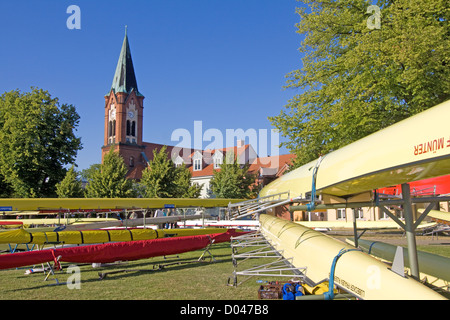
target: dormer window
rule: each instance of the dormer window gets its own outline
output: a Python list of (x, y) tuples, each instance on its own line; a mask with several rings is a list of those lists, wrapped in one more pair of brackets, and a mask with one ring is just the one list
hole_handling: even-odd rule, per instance
[(218, 150), (214, 153), (213, 157), (214, 169), (219, 169), (223, 163), (223, 153), (219, 150)]
[(194, 159), (194, 171), (200, 171), (201, 169), (201, 164), (202, 160), (200, 159)]
[(193, 171), (198, 171), (202, 170), (202, 159), (203, 157), (201, 152), (197, 151), (196, 151), (192, 157), (193, 161)]
[(214, 169), (219, 169), (221, 166), (223, 162), (223, 159), (221, 157), (218, 157), (214, 158)]
[(178, 157), (174, 160), (173, 160), (175, 167), (179, 167), (183, 165), (184, 161), (180, 156), (176, 156)]

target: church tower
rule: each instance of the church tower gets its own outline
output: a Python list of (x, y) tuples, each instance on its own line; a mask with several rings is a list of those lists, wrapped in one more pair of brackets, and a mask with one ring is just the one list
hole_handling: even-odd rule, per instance
[(143, 134), (143, 104), (144, 96), (139, 92), (136, 79), (127, 33), (126, 31), (125, 36), (110, 91), (105, 97), (105, 112), (104, 145), (102, 148), (102, 161), (105, 154), (109, 152), (111, 148), (120, 153), (129, 169), (128, 176), (132, 178), (132, 173), (139, 167), (145, 166), (145, 161), (143, 154), (145, 147), (142, 140)]

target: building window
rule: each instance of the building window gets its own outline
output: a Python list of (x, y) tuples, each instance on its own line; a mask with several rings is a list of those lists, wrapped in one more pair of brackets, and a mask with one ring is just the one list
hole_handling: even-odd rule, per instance
[(134, 121), (132, 121), (131, 126), (131, 136), (136, 137), (136, 122)]
[(382, 210), (379, 210), (379, 218), (382, 219), (387, 219), (391, 218)]
[[(126, 125), (126, 136), (129, 137), (136, 137), (136, 121), (133, 121), (127, 120)], [(129, 142), (131, 140), (128, 138), (127, 137), (127, 142)], [(134, 141), (132, 142), (135, 143), (135, 139), (131, 139)]]
[(109, 121), (109, 135), (110, 137), (115, 136), (115, 120), (111, 121)]
[(337, 209), (337, 219), (340, 220), (345, 220), (346, 218), (346, 209)]
[(130, 167), (134, 167), (134, 158), (132, 155), (129, 159), (129, 165)]
[(364, 217), (364, 213), (362, 208), (355, 208), (354, 210), (353, 208), (353, 213), (356, 219), (363, 219)]
[(201, 169), (201, 159), (194, 159), (194, 171), (200, 171)]
[(116, 120), (112, 120), (114, 121), (109, 121), (108, 128), (108, 140), (110, 144), (115, 142), (115, 134), (116, 136), (115, 130)]
[(219, 169), (221, 166), (223, 161), (222, 158), (216, 157), (218, 158), (214, 158), (214, 169)]

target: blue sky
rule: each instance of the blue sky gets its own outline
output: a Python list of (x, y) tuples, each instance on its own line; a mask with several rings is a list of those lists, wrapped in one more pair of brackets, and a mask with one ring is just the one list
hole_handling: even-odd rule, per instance
[[(97, 0), (73, 0), (69, 1), (47, 0), (25, 0), (9, 1), (1, 0), (0, 4), (2, 37), (0, 55), (0, 93), (17, 89), (29, 92), (31, 85), (47, 90), (62, 103), (73, 104), (81, 118), (77, 133), (82, 139), (83, 147), (76, 160), (79, 170), (101, 161), (101, 147), (103, 143), (104, 117), (104, 95), (109, 92), (124, 36), (125, 25), (128, 25), (128, 34), (139, 90), (144, 96), (144, 141), (176, 145), (170, 138), (174, 130), (181, 128), (194, 132), (194, 121), (202, 121), (204, 131), (211, 128), (220, 130), (225, 134), (226, 129), (273, 129), (267, 117), (278, 115), (296, 91), (283, 89), (286, 74), (301, 67), (301, 57), (298, 51), (302, 38), (296, 31), (295, 24), (300, 20), (294, 9), (301, 4), (294, 0)], [(65, 23), (70, 16), (66, 11), (70, 5), (78, 5), (81, 11), (81, 30), (69, 30)], [(281, 148), (280, 154), (289, 152)]]

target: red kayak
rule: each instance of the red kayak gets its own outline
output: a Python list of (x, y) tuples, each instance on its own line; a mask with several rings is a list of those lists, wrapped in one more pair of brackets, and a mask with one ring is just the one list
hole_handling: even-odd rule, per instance
[(244, 234), (233, 229), (224, 233), (216, 234), (156, 239), (127, 242), (122, 242), (65, 248), (34, 251), (0, 255), (0, 269), (7, 269), (39, 264), (54, 261), (58, 266), (58, 262), (81, 263), (108, 263), (118, 261), (130, 261), (148, 258), (158, 256), (178, 254), (185, 252), (198, 250), (207, 247), (214, 239), (214, 243), (218, 243), (230, 241), (230, 238)]
[(18, 225), (22, 226), (23, 224), (23, 222), (19, 221), (0, 221), (0, 225), (10, 226), (11, 225)]

